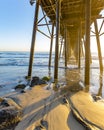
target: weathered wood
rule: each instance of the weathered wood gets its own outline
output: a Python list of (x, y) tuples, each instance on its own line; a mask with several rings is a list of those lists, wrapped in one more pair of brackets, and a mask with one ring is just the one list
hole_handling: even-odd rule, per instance
[(64, 33), (65, 37), (64, 45), (65, 47), (65, 67), (67, 67), (67, 30), (68, 29), (64, 28), (65, 34)]
[(31, 78), (32, 72), (32, 68), (34, 56), (34, 50), (36, 38), (36, 31), (37, 27), (38, 17), (39, 8), (40, 0), (37, 0), (36, 3), (35, 11), (34, 22), (33, 28), (32, 39), (31, 43), (30, 56), (29, 63), (28, 74), (28, 78)]
[(62, 54), (62, 50), (63, 42), (63, 37), (61, 40), (60, 50), (59, 55), (59, 60)]
[(90, 29), (91, 19), (90, 21), (91, 15), (91, 0), (85, 0), (85, 14), (86, 18), (85, 16), (86, 22), (86, 28), (85, 37), (86, 35), (85, 44), (85, 84), (86, 86), (90, 85)]
[(80, 59), (81, 61), (81, 32), (82, 34), (81, 29), (82, 29), (81, 26), (81, 22), (79, 27), (78, 34), (78, 67), (80, 70), (81, 63)]
[(97, 21), (95, 19), (94, 23), (96, 34), (96, 38), (98, 51), (99, 63), (100, 69), (100, 73), (103, 73), (103, 65), (102, 56), (100, 42), (98, 30)]
[(84, 57), (84, 50), (83, 45), (83, 41), (81, 39), (81, 57)]
[(50, 49), (49, 59), (49, 63), (48, 66), (50, 70), (51, 65), (52, 53), (53, 41), (54, 28), (54, 24), (53, 23), (52, 28), (51, 38)]
[(58, 54), (59, 50), (59, 44), (58, 46), (59, 42), (60, 28), (60, 10), (61, 4), (60, 0), (58, 0), (56, 3), (56, 40), (55, 53), (55, 59), (54, 72), (54, 80), (57, 80), (58, 78), (58, 56), (59, 52)]
[(38, 32), (50, 39), (51, 39), (50, 36), (49, 36), (43, 32), (41, 30), (37, 29)]

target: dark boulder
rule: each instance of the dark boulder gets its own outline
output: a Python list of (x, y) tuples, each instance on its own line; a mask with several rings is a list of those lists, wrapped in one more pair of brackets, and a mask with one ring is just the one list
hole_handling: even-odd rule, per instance
[(15, 89), (23, 89), (27, 86), (24, 84), (20, 84), (16, 86), (15, 85)]
[(10, 106), (8, 102), (5, 100), (3, 100), (0, 105), (5, 106), (5, 107)]
[(40, 81), (39, 77), (35, 76), (36, 77), (33, 77), (31, 81), (31, 85), (29, 86), (33, 87), (34, 85), (38, 85), (39, 83), (39, 79)]
[(36, 85), (40, 85), (48, 83), (44, 80), (39, 78), (39, 77), (36, 76), (32, 78), (30, 87), (32, 87)]
[(44, 128), (48, 129), (48, 122), (42, 119), (40, 122), (40, 123), (43, 127)]
[(26, 91), (25, 90), (21, 90), (21, 93), (26, 93)]
[(21, 108), (13, 99), (9, 98), (4, 98), (1, 100), (0, 107), (0, 130), (6, 130), (6, 128), (11, 127), (11, 126), (16, 124), (21, 120), (22, 114), (22, 109)]
[(47, 82), (41, 79), (39, 81), (39, 85), (46, 84), (47, 84)]
[(21, 111), (20, 110), (16, 110), (14, 106), (8, 106), (10, 107), (5, 107), (1, 109), (0, 110), (0, 130), (3, 130), (7, 128), (5, 127), (12, 126), (10, 125), (15, 124), (21, 120)]
[(102, 97), (101, 96), (93, 95), (92, 96), (95, 102), (96, 101), (102, 100)]
[(13, 100), (14, 99), (9, 98), (4, 98), (1, 102), (0, 106), (1, 105), (5, 107), (10, 106), (15, 106), (13, 107), (19, 110), (22, 108)]

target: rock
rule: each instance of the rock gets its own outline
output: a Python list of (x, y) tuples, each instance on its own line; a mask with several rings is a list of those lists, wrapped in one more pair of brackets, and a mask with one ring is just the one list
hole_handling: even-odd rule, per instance
[(26, 91), (25, 90), (21, 90), (21, 93), (26, 93)]
[(50, 77), (46, 76), (45, 75), (42, 79), (42, 80), (47, 81), (51, 80), (50, 79)]
[(101, 96), (93, 95), (92, 96), (94, 100), (95, 101), (102, 100), (102, 97)]
[(33, 130), (41, 130), (41, 126), (35, 126), (37, 127)]
[(6, 106), (14, 106), (14, 108), (20, 110), (21, 108), (17, 103), (10, 98), (4, 98), (1, 103), (1, 105)]
[(63, 102), (63, 104), (68, 104), (68, 101), (65, 95), (64, 95), (62, 100)]
[(34, 85), (38, 85), (39, 83), (39, 79), (40, 81), (39, 77), (36, 76), (32, 78), (31, 85), (29, 86), (33, 87)]
[(23, 89), (27, 86), (24, 84), (20, 84), (16, 86), (15, 85), (15, 89)]
[(0, 105), (5, 106), (5, 107), (10, 106), (6, 100), (3, 100)]
[(39, 85), (46, 84), (47, 84), (47, 82), (41, 79), (39, 81)]
[(5, 107), (1, 109), (0, 110), (0, 130), (5, 130), (6, 128), (7, 127), (13, 125), (11, 124), (15, 124), (21, 120), (21, 111), (20, 110), (16, 110), (14, 106), (8, 106), (10, 107)]
[(29, 86), (34, 87), (32, 86), (38, 85), (47, 84), (47, 82), (45, 80), (41, 79), (38, 77), (33, 77), (31, 83), (31, 85)]
[(31, 79), (35, 82), (36, 81), (39, 81), (40, 78), (36, 76), (35, 76)]
[(22, 114), (22, 109), (21, 108), (13, 99), (9, 98), (5, 98), (1, 101), (0, 116), (0, 130), (6, 130), (6, 128), (12, 126), (10, 125), (15, 125), (16, 124), (21, 120)]
[(47, 130), (48, 128), (48, 122), (44, 120), (41, 120), (40, 122), (42, 126), (46, 128)]

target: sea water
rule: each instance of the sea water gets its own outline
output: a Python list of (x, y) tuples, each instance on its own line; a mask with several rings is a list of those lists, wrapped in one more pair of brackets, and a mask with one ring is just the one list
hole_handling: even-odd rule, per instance
[[(3, 51), (5, 52), (0, 52), (0, 96), (1, 96), (12, 91), (14, 87), (20, 83), (22, 83), (26, 84), (27, 80), (26, 82), (25, 75), (26, 77), (28, 73), (29, 57), (29, 52), (9, 52)], [(49, 76), (53, 77), (54, 73), (54, 56), (55, 58), (54, 52), (52, 55), (51, 72), (48, 68), (49, 56), (49, 52), (36, 52), (34, 55), (34, 60), (32, 72), (32, 76), (38, 76), (41, 78), (45, 76)], [(93, 93), (97, 94), (99, 91), (100, 85), (102, 85), (102, 89), (101, 87), (102, 92), (102, 96), (104, 97), (104, 93), (103, 86), (104, 83), (103, 78), (104, 76), (102, 76), (102, 79), (99, 72), (99, 64), (98, 59), (96, 54), (94, 54), (91, 66), (91, 72), (90, 70), (91, 76), (91, 83), (90, 92)], [(65, 74), (66, 70), (64, 68), (65, 64), (64, 62), (64, 58), (61, 57), (60, 59), (59, 66), (59, 79), (65, 79)], [(84, 67), (83, 63), (84, 61), (83, 59), (81, 66), (82, 70), (81, 68), (80, 77), (81, 79), (84, 83)], [(78, 67), (75, 65), (69, 65), (69, 70)]]

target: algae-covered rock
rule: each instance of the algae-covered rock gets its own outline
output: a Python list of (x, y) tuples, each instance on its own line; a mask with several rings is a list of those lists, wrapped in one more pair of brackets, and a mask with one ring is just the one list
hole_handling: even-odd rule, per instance
[(51, 80), (50, 79), (50, 77), (46, 76), (45, 75), (42, 79), (42, 80), (47, 81)]

